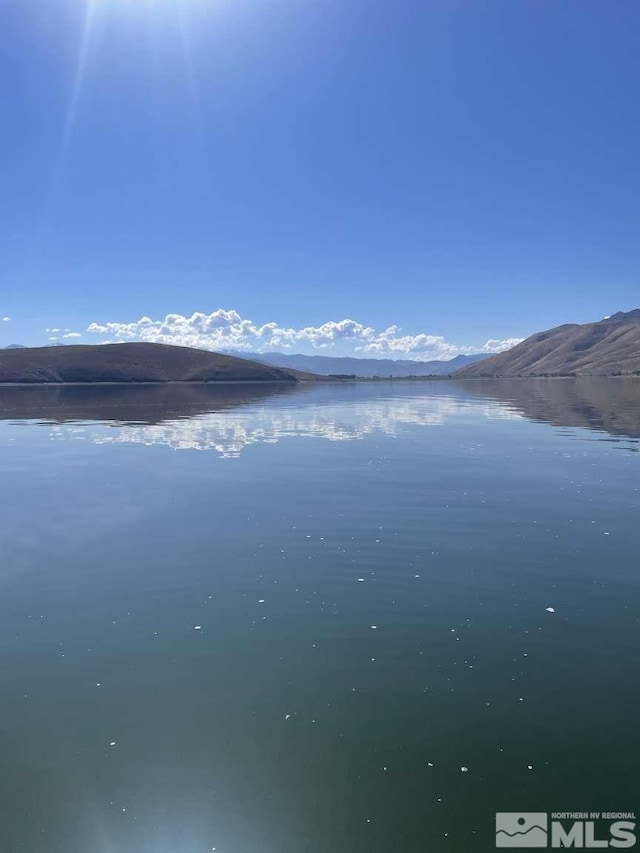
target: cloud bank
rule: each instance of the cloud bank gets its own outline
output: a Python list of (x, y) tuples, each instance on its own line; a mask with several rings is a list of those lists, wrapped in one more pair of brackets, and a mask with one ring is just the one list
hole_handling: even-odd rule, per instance
[(218, 309), (210, 314), (195, 312), (189, 317), (178, 314), (169, 314), (162, 320), (154, 320), (146, 316), (131, 322), (92, 322), (87, 329), (89, 333), (102, 336), (103, 341), (143, 341), (202, 348), (212, 350), (231, 350), (260, 353), (272, 351), (289, 351), (309, 349), (323, 351), (339, 348), (342, 355), (350, 354), (373, 357), (409, 358), (419, 360), (449, 359), (461, 354), (501, 352), (517, 344), (521, 339), (513, 338), (502, 340), (491, 339), (477, 346), (459, 346), (440, 336), (426, 334), (406, 335), (395, 324), (380, 331), (351, 319), (327, 322), (321, 325), (299, 328), (283, 327), (274, 322), (259, 325), (243, 317), (235, 310)]

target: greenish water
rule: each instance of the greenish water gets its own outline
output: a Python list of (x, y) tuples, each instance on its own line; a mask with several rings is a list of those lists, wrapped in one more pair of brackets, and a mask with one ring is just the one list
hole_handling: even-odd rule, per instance
[(0, 851), (7, 853), (445, 853), (495, 850), (495, 811), (639, 811), (640, 497), (640, 382), (617, 380), (537, 381), (368, 384), (312, 387), (0, 389), (0, 701), (1, 804)]

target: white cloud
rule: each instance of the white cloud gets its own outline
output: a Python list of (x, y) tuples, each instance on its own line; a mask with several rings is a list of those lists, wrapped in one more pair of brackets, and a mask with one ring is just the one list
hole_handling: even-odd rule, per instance
[(82, 337), (82, 333), (72, 332), (68, 332), (62, 336), (64, 340), (65, 339), (78, 338)]
[(2, 322), (9, 322), (11, 321), (11, 317), (7, 316), (5, 316), (1, 318), (2, 320)]
[(520, 343), (525, 339), (513, 337), (502, 340), (490, 339), (485, 344), (478, 352), (496, 353), (508, 350)]
[(210, 314), (195, 312), (189, 317), (177, 314), (169, 314), (162, 320), (154, 320), (145, 316), (133, 322), (91, 323), (87, 329), (89, 333), (105, 336), (111, 341), (131, 341), (136, 340), (217, 350), (235, 350), (247, 352), (291, 351), (298, 347), (326, 351), (340, 345), (340, 353), (374, 357), (412, 358), (420, 360), (447, 359), (460, 354), (503, 351), (516, 343), (521, 339), (489, 340), (484, 344), (476, 346), (460, 346), (447, 341), (444, 337), (423, 333), (406, 336), (398, 326), (392, 325), (380, 331), (353, 320), (330, 321), (321, 325), (300, 328), (282, 327), (274, 322), (259, 325), (248, 319), (243, 319), (237, 311), (220, 309)]

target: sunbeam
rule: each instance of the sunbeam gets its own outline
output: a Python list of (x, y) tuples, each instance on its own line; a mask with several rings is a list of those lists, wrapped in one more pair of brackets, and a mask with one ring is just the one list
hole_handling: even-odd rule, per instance
[(97, 0), (87, 0), (85, 17), (74, 77), (73, 85), (66, 116), (60, 153), (61, 159), (65, 157), (72, 137), (85, 76), (91, 38), (97, 5)]
[(86, 7), (70, 96), (68, 101), (60, 144), (52, 175), (49, 197), (45, 209), (45, 219), (47, 218), (62, 179), (65, 163), (71, 143), (77, 118), (78, 110), (81, 99), (98, 4), (98, 0), (86, 0)]
[(182, 0), (173, 0), (176, 16), (187, 81), (188, 90), (198, 142), (203, 151), (205, 147), (205, 131), (203, 123), (203, 111), (199, 85), (191, 47), (189, 30), (183, 7)]

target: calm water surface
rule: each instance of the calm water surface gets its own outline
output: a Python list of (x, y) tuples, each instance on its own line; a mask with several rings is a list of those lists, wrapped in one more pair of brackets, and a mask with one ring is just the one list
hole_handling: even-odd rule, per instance
[(639, 651), (640, 647), (640, 380), (364, 384), (314, 387), (0, 389), (0, 593), (2, 853), (441, 853), (493, 850), (495, 811), (640, 811)]

